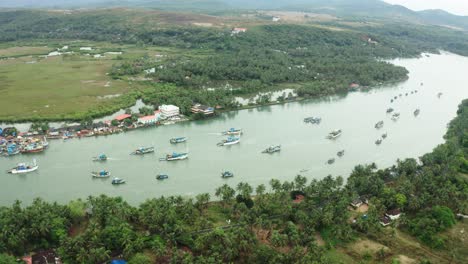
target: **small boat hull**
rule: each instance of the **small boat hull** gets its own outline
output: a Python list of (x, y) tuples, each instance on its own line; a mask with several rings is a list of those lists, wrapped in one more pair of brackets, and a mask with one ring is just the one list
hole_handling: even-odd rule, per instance
[(26, 169), (22, 170), (24, 169), (19, 170), (15, 168), (10, 170), (9, 172), (8, 170), (9, 173), (14, 174), (23, 174), (33, 172), (37, 170), (38, 168), (37, 164), (36, 166), (31, 167), (31, 168)]

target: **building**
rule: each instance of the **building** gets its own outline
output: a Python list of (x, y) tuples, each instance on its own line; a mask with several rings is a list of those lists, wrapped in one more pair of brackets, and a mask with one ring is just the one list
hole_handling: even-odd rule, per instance
[(157, 123), (159, 121), (160, 117), (160, 111), (156, 111), (155, 110), (154, 115), (145, 116), (138, 118), (138, 123), (140, 123), (146, 125), (153, 125)]
[(200, 113), (201, 113), (207, 116), (208, 115), (210, 115), (214, 114), (214, 110), (216, 110), (212, 107), (207, 106), (199, 104), (192, 105), (191, 112), (195, 114)]
[(231, 32), (232, 34), (236, 34), (243, 33), (247, 32), (247, 28), (233, 28)]
[(401, 214), (401, 211), (398, 209), (392, 209), (394, 210), (390, 210), (385, 213), (385, 217), (386, 216), (392, 220), (395, 220), (399, 218)]
[(273, 22), (278, 22), (282, 19), (280, 17), (274, 16), (272, 19)]
[(390, 225), (391, 223), (391, 219), (389, 217), (385, 216), (381, 217), (379, 222), (380, 222), (381, 225), (385, 227), (386, 226)]
[(172, 105), (160, 105), (159, 108), (161, 115), (162, 118), (169, 118), (177, 116), (180, 114), (180, 110), (179, 107)]
[(116, 116), (114, 119), (120, 122), (128, 118), (131, 118), (131, 115), (129, 114), (121, 114), (123, 115)]

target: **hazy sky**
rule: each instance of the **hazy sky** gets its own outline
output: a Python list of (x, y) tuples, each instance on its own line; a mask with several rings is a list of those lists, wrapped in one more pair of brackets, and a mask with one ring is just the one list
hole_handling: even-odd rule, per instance
[(411, 9), (415, 10), (434, 9), (442, 9), (455, 14), (462, 15), (468, 15), (468, 0), (383, 0), (386, 2), (393, 4), (399, 4)]

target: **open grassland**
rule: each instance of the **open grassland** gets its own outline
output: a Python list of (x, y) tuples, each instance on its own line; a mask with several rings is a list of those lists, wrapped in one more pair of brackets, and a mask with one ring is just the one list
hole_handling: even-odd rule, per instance
[(46, 54), (52, 49), (46, 46), (38, 47), (23, 47), (19, 46), (17, 47), (10, 47), (2, 49), (0, 49), (0, 58), (3, 57), (15, 57), (31, 55), (41, 55)]
[(48, 119), (73, 119), (81, 113), (93, 110), (100, 105), (107, 105), (118, 99), (106, 99), (110, 96), (122, 95), (130, 91), (129, 84), (123, 81), (111, 80), (106, 74), (113, 62), (106, 59), (93, 59), (89, 57), (71, 55), (73, 56), (61, 56), (45, 58), (25, 57), (21, 59), (7, 60), (0, 61), (0, 92), (2, 96), (0, 107), (0, 119), (13, 121), (22, 120), (33, 120), (36, 116)]

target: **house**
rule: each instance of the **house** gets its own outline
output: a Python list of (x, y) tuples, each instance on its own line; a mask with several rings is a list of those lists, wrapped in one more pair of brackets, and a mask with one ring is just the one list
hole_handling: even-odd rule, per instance
[(280, 17), (274, 16), (272, 19), (273, 22), (278, 22), (282, 19)]
[(90, 51), (93, 49), (90, 47), (80, 47), (80, 51)]
[(295, 200), (294, 198), (293, 203), (301, 203), (305, 198), (305, 196), (300, 194), (298, 194), (295, 196)]
[(381, 217), (379, 222), (380, 222), (381, 225), (385, 227), (386, 226), (390, 225), (392, 220), (388, 217), (386, 216), (382, 216), (384, 217)]
[(131, 115), (129, 114), (121, 114), (123, 115), (119, 115), (114, 118), (116, 120), (120, 122), (128, 118), (131, 118)]
[(97, 58), (103, 58), (104, 56), (100, 54), (96, 54), (92, 57)]
[(143, 71), (147, 74), (151, 74), (156, 72), (156, 69), (155, 68), (151, 68)]
[(349, 204), (354, 208), (359, 208), (363, 203), (361, 199), (359, 198), (355, 199)]
[(214, 114), (214, 108), (212, 107), (207, 106), (199, 104), (192, 105), (191, 112), (195, 114), (200, 113), (204, 114), (206, 116)]
[(180, 111), (179, 107), (172, 105), (160, 105), (159, 108), (161, 115), (162, 118), (168, 118), (178, 116), (180, 113)]
[(61, 260), (60, 259), (57, 255), (55, 251), (52, 249), (48, 249), (50, 250), (45, 250), (37, 252), (36, 254), (32, 255), (32, 264), (62, 264)]
[(401, 214), (401, 211), (398, 209), (392, 209), (394, 210), (390, 210), (385, 213), (385, 216), (389, 217), (391, 220), (395, 220), (399, 218)]
[(160, 111), (156, 111), (155, 110), (154, 115), (145, 116), (138, 118), (138, 123), (140, 123), (146, 125), (153, 125), (157, 123), (159, 121), (160, 117)]
[(233, 28), (231, 32), (232, 34), (236, 34), (243, 33), (247, 32), (247, 28)]

